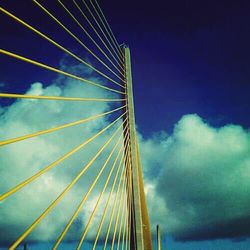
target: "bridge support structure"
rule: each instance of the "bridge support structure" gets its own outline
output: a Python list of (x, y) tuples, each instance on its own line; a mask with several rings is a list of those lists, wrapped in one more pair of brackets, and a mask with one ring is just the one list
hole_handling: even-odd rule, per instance
[(126, 92), (126, 99), (128, 118), (128, 128), (130, 144), (129, 143), (130, 157), (129, 172), (131, 172), (131, 182), (132, 190), (131, 195), (132, 201), (131, 207), (129, 203), (130, 212), (130, 250), (152, 250), (152, 241), (151, 237), (149, 220), (148, 215), (144, 190), (142, 171), (139, 153), (139, 148), (136, 135), (135, 120), (134, 108), (133, 91), (132, 80), (131, 63), (130, 50), (127, 46), (123, 46), (122, 49), (124, 53), (125, 62), (125, 70)]

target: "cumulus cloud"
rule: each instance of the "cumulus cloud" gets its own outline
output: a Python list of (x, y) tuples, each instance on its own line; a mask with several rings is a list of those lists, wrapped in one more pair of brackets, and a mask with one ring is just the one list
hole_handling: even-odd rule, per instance
[[(250, 133), (240, 126), (228, 125), (219, 128), (215, 128), (206, 123), (197, 114), (183, 116), (176, 125), (172, 134), (161, 131), (146, 139), (139, 134), (142, 163), (145, 181), (145, 189), (152, 226), (159, 223), (164, 233), (170, 234), (180, 240), (196, 240), (216, 238), (249, 236), (250, 214), (250, 181)], [(85, 164), (112, 133), (112, 129), (102, 136), (38, 179), (0, 204), (0, 242), (13, 241), (37, 218), (71, 181)], [(0, 148), (0, 173), (1, 177), (0, 188), (2, 194), (21, 181), (26, 179), (88, 138), (109, 123), (109, 119), (103, 117), (85, 124), (80, 125), (6, 146)], [(60, 102), (32, 100), (17, 100), (12, 105), (0, 107), (0, 141), (81, 119), (110, 110), (111, 106), (107, 103), (100, 103)], [(104, 154), (94, 166), (65, 197), (60, 203), (31, 234), (28, 239), (44, 241), (55, 240), (67, 222), (103, 163)], [(33, 83), (26, 93), (33, 95), (44, 95), (86, 97), (112, 97), (111, 93), (60, 76), (49, 85), (45, 85), (39, 82)], [(104, 175), (67, 235), (68, 240), (79, 239), (92, 209), (98, 197), (98, 192), (108, 173), (104, 171)], [(62, 65), (74, 73), (83, 72), (88, 77), (92, 78), (92, 72), (78, 66)], [(98, 210), (93, 224), (97, 224), (102, 214), (102, 210)], [(107, 194), (106, 192), (99, 208), (103, 209)], [(91, 230), (87, 239), (94, 237), (95, 230)], [(99, 81), (98, 77), (92, 80)]]
[(250, 184), (249, 180), (250, 174), (250, 132), (245, 130), (241, 126), (233, 125), (227, 125), (219, 128), (215, 128), (206, 123), (197, 114), (183, 116), (176, 125), (172, 134), (159, 133), (146, 140), (140, 137), (143, 163), (146, 172), (151, 174), (147, 176), (156, 176), (148, 182), (148, 200), (150, 213), (154, 223), (159, 223), (164, 231), (164, 232), (172, 235), (179, 240), (197, 240), (230, 237), (235, 237), (250, 236), (250, 231), (249, 227), (250, 223)]
[[(5, 200), (0, 205), (0, 245), (14, 240), (33, 222), (66, 187), (83, 167), (95, 154), (98, 150), (113, 133), (116, 127), (107, 131), (86, 147), (80, 150), (62, 163)], [(0, 147), (0, 193), (3, 193), (34, 174), (66, 153), (109, 124), (114, 118), (119, 116), (119, 111), (114, 117), (103, 117), (89, 122), (48, 134)], [(108, 111), (115, 107), (107, 103), (91, 103), (37, 100), (19, 99), (9, 106), (0, 107), (0, 140), (9, 139), (85, 118)], [(93, 166), (65, 197), (60, 203), (38, 226), (27, 238), (32, 241), (39, 240), (46, 241), (56, 239), (70, 218), (97, 173), (114, 144), (113, 141), (109, 147)], [(79, 97), (109, 98), (114, 96), (106, 91), (68, 78), (60, 77), (49, 85), (45, 85), (39, 82), (33, 83), (25, 94), (36, 95)], [(104, 173), (89, 199), (86, 205), (73, 225), (67, 236), (68, 240), (79, 239), (89, 216), (89, 208), (91, 203), (93, 208), (93, 202), (97, 200), (98, 191), (103, 184), (109, 170), (105, 170)], [(70, 68), (75, 72), (84, 72), (88, 78), (101, 83), (97, 77), (93, 78), (91, 73), (81, 66), (77, 65)], [(106, 197), (106, 193), (100, 207), (103, 208)], [(100, 218), (100, 212), (97, 212), (97, 219)], [(93, 237), (91, 231), (89, 237)]]

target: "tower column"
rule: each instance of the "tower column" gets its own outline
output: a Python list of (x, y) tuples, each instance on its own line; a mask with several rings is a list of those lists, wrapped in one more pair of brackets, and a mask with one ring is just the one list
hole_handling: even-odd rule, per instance
[(133, 93), (131, 68), (130, 49), (124, 45), (123, 49), (125, 58), (125, 67), (126, 89), (126, 97), (128, 116), (128, 120), (129, 124), (128, 129), (129, 129), (130, 149), (131, 166), (132, 182), (132, 198), (131, 221), (131, 246), (131, 250), (144, 250), (143, 233), (142, 215), (140, 191), (139, 179), (139, 175), (136, 154), (137, 147), (136, 144), (135, 116), (134, 111)]

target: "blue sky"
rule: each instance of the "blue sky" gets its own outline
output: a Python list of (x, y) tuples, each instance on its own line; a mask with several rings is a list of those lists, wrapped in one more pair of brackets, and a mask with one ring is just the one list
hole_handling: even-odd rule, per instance
[[(249, 231), (247, 224), (250, 220), (250, 214), (246, 212), (250, 207), (248, 200), (249, 186), (244, 178), (248, 176), (249, 166), (249, 135), (250, 119), (247, 113), (250, 108), (250, 73), (249, 69), (250, 53), (249, 47), (250, 39), (249, 27), (250, 19), (248, 12), (250, 5), (247, 1), (211, 1), (207, 2), (191, 0), (149, 2), (141, 1), (127, 1), (123, 3), (112, 0), (101, 4), (119, 42), (128, 44), (131, 50), (135, 101), (136, 121), (140, 137), (146, 182), (166, 208), (158, 212), (164, 217), (163, 234), (163, 244), (172, 249), (205, 249), (250, 249)], [(1, 13), (0, 18), (1, 35), (0, 40), (1, 48), (25, 55), (48, 64), (71, 70), (74, 61), (30, 32)], [(0, 54), (0, 84), (1, 92), (23, 93), (31, 88), (32, 84), (38, 81), (42, 83), (42, 91), (46, 92), (45, 88), (59, 81), (56, 75), (30, 65), (18, 62)], [(11, 1), (2, 3), (2, 6), (50, 35), (63, 42), (64, 46), (74, 51), (97, 67), (103, 68), (42, 13), (32, 2), (18, 3)], [(176, 226), (175, 222), (181, 220), (185, 214), (180, 207), (194, 209), (194, 214), (186, 219), (194, 219), (194, 224)], [(50, 3), (47, 7), (64, 17), (63, 21), (71, 26), (78, 35), (82, 35), (56, 3)], [(239, 198), (233, 210), (227, 209), (226, 204), (233, 204), (230, 197)], [(213, 213), (209, 214), (204, 211), (204, 204), (210, 204)], [(189, 173), (200, 182), (197, 186), (191, 184)], [(177, 181), (190, 185), (183, 195), (184, 186), (178, 187)], [(216, 209), (225, 209), (224, 213), (231, 219), (218, 215)], [(13, 102), (8, 100), (1, 100), (1, 106), (5, 107)], [(207, 176), (214, 178), (216, 188), (212, 189), (213, 181), (206, 181)], [(153, 154), (157, 149), (163, 160), (158, 160)], [(153, 227), (160, 219), (152, 215)], [(236, 177), (225, 182), (219, 181), (231, 177), (234, 172)], [(197, 196), (191, 196), (194, 187), (198, 192)], [(205, 219), (212, 214), (216, 215), (210, 221)], [(207, 225), (201, 226), (201, 220), (207, 221)], [(181, 152), (183, 158), (173, 157)], [(149, 202), (158, 202), (149, 196)], [(150, 205), (148, 210), (153, 211), (155, 207)], [(84, 40), (91, 48), (91, 45), (84, 36)], [(167, 186), (163, 185), (165, 180), (169, 181)], [(218, 202), (214, 205), (211, 204), (213, 199)], [(189, 145), (190, 153), (184, 146)], [(193, 153), (195, 148), (200, 155)], [(185, 172), (185, 177), (178, 177)], [(231, 233), (228, 227), (234, 228)], [(167, 173), (172, 168), (172, 174)], [(224, 151), (228, 147), (229, 153)], [(222, 204), (218, 205), (221, 198)], [(243, 187), (239, 188), (241, 182)]]
[[(249, 119), (243, 114), (249, 107), (249, 71), (247, 65), (250, 56), (248, 48), (249, 40), (249, 17), (247, 11), (249, 4), (245, 1), (237, 1), (237, 3), (230, 1), (211, 1), (207, 2), (193, 1), (159, 1), (155, 4), (140, 2), (135, 3), (129, 2), (121, 7), (113, 0), (111, 5), (104, 8), (112, 23), (118, 37), (130, 44), (133, 55), (134, 77), (137, 96), (136, 103), (138, 123), (145, 123), (144, 128), (151, 128), (160, 129), (172, 126), (185, 113), (197, 113), (214, 124), (239, 123), (249, 128)], [(157, 114), (157, 118), (152, 121), (148, 119), (147, 123), (143, 120), (146, 115), (146, 111), (152, 115)], [(122, 9), (114, 15), (112, 10), (118, 10)], [(124, 21), (118, 23), (119, 18)], [(129, 12), (129, 18), (125, 17)], [(143, 104), (145, 108), (139, 108)]]

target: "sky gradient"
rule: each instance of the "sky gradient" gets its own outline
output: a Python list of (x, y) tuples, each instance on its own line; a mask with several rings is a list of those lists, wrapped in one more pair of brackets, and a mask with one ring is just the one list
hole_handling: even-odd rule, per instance
[[(120, 41), (125, 41), (131, 48), (133, 61), (136, 98), (137, 119), (139, 124), (144, 124), (143, 129), (150, 133), (150, 128), (156, 130), (166, 128), (171, 129), (173, 124), (177, 122), (184, 113), (197, 113), (215, 125), (222, 125), (228, 123), (239, 123), (246, 127), (250, 126), (249, 117), (245, 113), (249, 108), (249, 80), (250, 76), (248, 66), (250, 55), (248, 47), (250, 41), (249, 28), (249, 17), (248, 13), (249, 5), (248, 1), (191, 1), (182, 1), (158, 1), (154, 3), (137, 1), (138, 2), (128, 1), (122, 7), (118, 1), (111, 1), (109, 6), (102, 4)], [(146, 125), (144, 120), (148, 114), (156, 119), (147, 119)]]
[[(248, 113), (250, 106), (250, 73), (249, 69), (250, 53), (250, 30), (249, 1), (193, 1), (189, 0), (149, 2), (145, 1), (129, 1), (124, 2), (111, 0), (100, 3), (119, 42), (127, 44), (131, 50), (136, 121), (139, 134), (146, 189), (153, 229), (157, 223), (162, 222), (164, 247), (175, 250), (201, 249), (205, 250), (226, 249), (250, 249), (249, 230), (250, 218), (249, 187), (250, 167), (250, 119)], [(0, 92), (10, 92), (21, 93), (25, 92), (67, 94), (77, 95), (81, 89), (77, 84), (43, 70), (0, 55)], [(1, 33), (0, 42), (2, 48), (24, 55), (71, 72), (76, 72), (82, 75), (95, 78), (96, 74), (81, 68), (61, 51), (48, 44), (2, 14), (0, 18)], [(51, 121), (53, 112), (58, 112), (58, 123), (65, 121), (64, 114), (72, 115), (68, 107), (46, 106), (51, 113), (40, 111), (41, 120), (32, 120), (31, 125), (25, 122), (30, 119), (29, 110), (24, 108), (25, 102), (14, 103), (6, 99), (0, 101), (1, 107), (0, 111), (2, 128), (1, 137), (13, 136), (11, 128), (20, 134), (39, 127), (41, 121)], [(77, 45), (30, 1), (21, 4), (14, 1), (4, 1), (1, 5), (53, 37), (63, 41), (64, 46), (78, 53), (96, 67), (101, 66)], [(75, 31), (82, 35), (56, 3), (48, 3), (42, 1)], [(94, 111), (105, 111), (108, 107), (92, 107)], [(78, 109), (72, 117), (78, 118), (84, 110)], [(12, 121), (21, 123), (20, 127), (10, 126)], [(11, 158), (13, 168), (17, 167), (19, 162)], [(51, 147), (57, 154), (59, 150), (52, 142)], [(74, 138), (71, 143), (77, 143), (80, 138)], [(58, 226), (65, 222), (58, 218)], [(27, 151), (32, 152), (32, 148), (27, 145)], [(8, 184), (2, 182), (3, 188), (7, 188)], [(2, 157), (3, 166), (7, 160)], [(31, 159), (25, 159), (23, 166)], [(92, 92), (100, 96), (104, 93)], [(37, 167), (42, 161), (37, 159)], [(38, 143), (51, 143), (47, 140)], [(76, 84), (76, 88), (72, 87), (72, 83)], [(101, 126), (108, 121), (103, 120)], [(66, 150), (63, 145), (61, 149)]]

